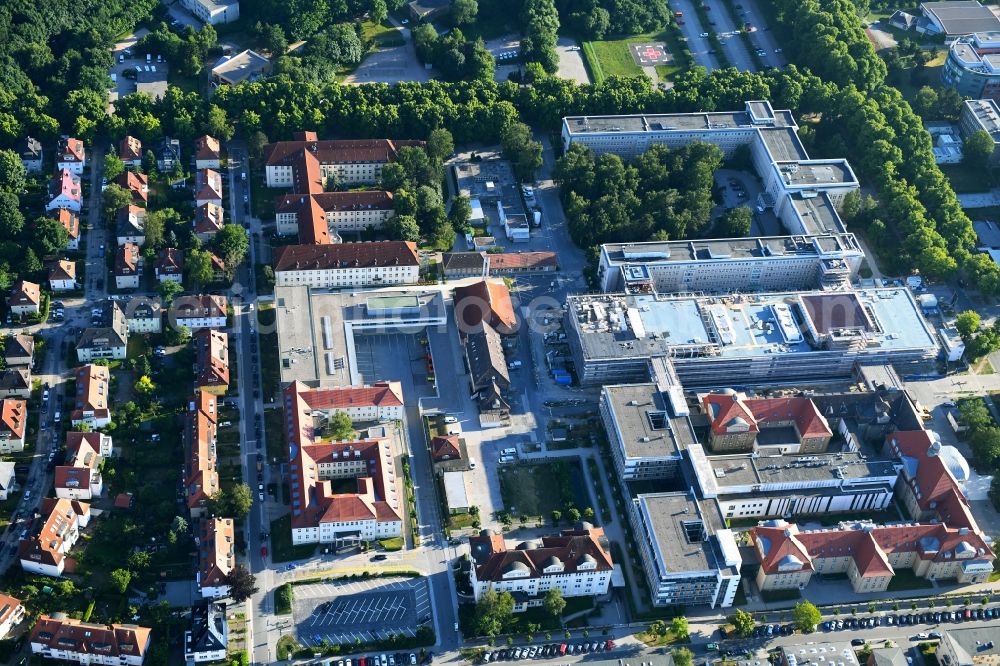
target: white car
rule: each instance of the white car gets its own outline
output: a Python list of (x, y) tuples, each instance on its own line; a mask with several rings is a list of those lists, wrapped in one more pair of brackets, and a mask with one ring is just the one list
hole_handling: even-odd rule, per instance
[(700, 35), (700, 37), (704, 38), (708, 38), (709, 37), (709, 33), (707, 32), (702, 32)]
[(453, 416), (446, 416), (444, 420), (444, 422), (448, 424), (457, 423), (457, 418)]

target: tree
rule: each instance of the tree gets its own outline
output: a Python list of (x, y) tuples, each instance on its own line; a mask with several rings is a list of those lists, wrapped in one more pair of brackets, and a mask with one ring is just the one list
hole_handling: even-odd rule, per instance
[(513, 618), (514, 599), (509, 592), (498, 593), (492, 588), (488, 588), (482, 595), (476, 606), (476, 625), (481, 635), (493, 637), (501, 633)]
[(24, 225), (24, 218), (19, 208), (20, 203), (18, 197), (14, 194), (6, 192), (0, 192), (0, 238), (5, 239), (11, 239), (20, 233)]
[(975, 310), (967, 310), (956, 315), (955, 322), (955, 326), (964, 341), (968, 342), (980, 328), (981, 324), (981, 317)]
[(223, 142), (228, 142), (232, 137), (234, 133), (234, 128), (229, 121), (225, 110), (215, 104), (210, 104), (206, 116), (205, 132), (209, 135), (217, 138)]
[(109, 181), (112, 181), (125, 171), (125, 166), (121, 159), (113, 152), (110, 151), (105, 154), (104, 160), (103, 177)]
[(145, 243), (145, 247), (157, 250), (164, 247), (168, 227), (174, 226), (180, 223), (181, 219), (179, 214), (173, 209), (168, 208), (154, 211), (147, 212), (144, 229)]
[(114, 589), (120, 594), (124, 594), (128, 588), (131, 581), (132, 575), (130, 571), (126, 569), (119, 568), (112, 571), (109, 576), (112, 587)]
[(150, 395), (156, 390), (156, 386), (148, 375), (142, 375), (136, 382), (134, 386), (135, 390), (140, 394), (146, 396)]
[(456, 234), (454, 228), (442, 211), (438, 210), (434, 216), (434, 220), (430, 235), (430, 241), (436, 248), (443, 251), (451, 249), (454, 245)]
[(3, 148), (0, 152), (0, 190), (13, 193), (19, 193), (24, 190), (26, 182), (26, 170), (19, 156), (15, 151)]
[(183, 325), (179, 327), (168, 326), (166, 337), (168, 344), (175, 345), (186, 345), (191, 339), (191, 334), (190, 329), (186, 326)]
[(247, 141), (250, 153), (255, 157), (261, 157), (264, 148), (269, 142), (268, 137), (261, 131), (258, 130), (251, 133)]
[(994, 142), (992, 137), (987, 131), (980, 129), (965, 138), (962, 149), (963, 151), (963, 162), (976, 167), (986, 168), (993, 153), (994, 149)]
[(557, 525), (561, 522), (562, 518), (562, 511), (556, 509), (551, 512), (551, 516), (553, 525)]
[(183, 292), (183, 286), (180, 284), (172, 280), (163, 280), (158, 287), (158, 291), (163, 301), (165, 306), (169, 306), (172, 302), (175, 296)]
[(175, 533), (179, 534), (186, 533), (188, 529), (188, 521), (182, 516), (177, 515), (172, 520), (170, 530)]
[(329, 420), (328, 424), (331, 435), (335, 440), (350, 440), (354, 438), (356, 433), (349, 415), (345, 411), (337, 410)]
[(140, 572), (146, 569), (150, 564), (151, 560), (151, 556), (149, 552), (145, 550), (136, 550), (129, 554), (128, 561), (129, 570), (136, 572)]
[(236, 564), (226, 578), (226, 582), (230, 589), (230, 595), (234, 602), (241, 603), (249, 598), (253, 595), (258, 592), (255, 577), (244, 565)]
[(228, 494), (231, 515), (235, 518), (242, 518), (249, 514), (253, 501), (251, 488), (246, 484), (242, 483), (236, 485), (231, 488)]
[(692, 666), (693, 662), (693, 654), (691, 650), (685, 647), (681, 647), (673, 650), (672, 652), (673, 662), (675, 666)]
[(452, 24), (456, 26), (470, 24), (475, 22), (478, 11), (478, 4), (477, 0), (455, 0), (452, 5), (451, 10), (451, 18)]
[(390, 239), (416, 242), (420, 240), (421, 233), (420, 228), (415, 219), (412, 215), (394, 215), (385, 222), (384, 229)]
[(101, 195), (102, 199), (102, 207), (105, 219), (112, 222), (121, 208), (129, 206), (132, 202), (132, 195), (130, 191), (115, 183), (110, 183)]
[(976, 430), (969, 438), (969, 443), (972, 450), (977, 468), (988, 470), (992, 470), (995, 462), (1000, 456), (1000, 428), (992, 426)]
[(31, 242), (33, 247), (43, 256), (50, 256), (62, 252), (67, 246), (69, 238), (65, 227), (58, 220), (47, 217), (38, 217), (32, 225), (33, 232)]
[(249, 238), (246, 229), (240, 225), (226, 223), (214, 236), (214, 244), (215, 248), (225, 263), (227, 272), (233, 274), (238, 266), (244, 261), (249, 248)]
[(258, 22), (255, 26), (255, 30), (257, 36), (264, 48), (272, 54), (273, 58), (284, 54), (288, 47), (288, 42), (285, 34), (280, 25), (270, 23)]
[(452, 134), (447, 129), (439, 128), (432, 131), (427, 140), (426, 150), (427, 154), (432, 160), (443, 161), (455, 151), (454, 142)]
[(689, 636), (689, 624), (688, 619), (684, 616), (676, 616), (671, 621), (670, 630), (679, 641), (686, 641)]
[(745, 206), (740, 206), (728, 210), (721, 218), (719, 224), (719, 231), (722, 237), (732, 238), (747, 237), (750, 233), (752, 221), (752, 213), (750, 208)]
[(747, 637), (752, 633), (756, 624), (752, 614), (737, 608), (733, 616), (730, 617), (730, 621), (734, 626), (738, 634), (742, 637)]
[(807, 600), (803, 600), (795, 605), (792, 611), (792, 616), (793, 622), (798, 629), (804, 633), (810, 633), (814, 631), (822, 619), (822, 615), (816, 606)]
[(469, 197), (460, 194), (453, 198), (450, 210), (448, 215), (449, 221), (454, 229), (458, 232), (462, 231), (467, 228), (471, 219), (472, 211), (471, 205)]
[(567, 603), (558, 587), (552, 587), (546, 594), (543, 601), (543, 605), (547, 613), (554, 618), (558, 619), (562, 614), (566, 607)]
[(184, 268), (187, 269), (189, 282), (194, 286), (203, 286), (211, 283), (214, 277), (214, 270), (211, 253), (207, 250), (193, 249), (188, 252), (185, 262)]
[(534, 173), (543, 163), (541, 143), (533, 140), (530, 127), (521, 122), (512, 122), (501, 131), (501, 143), (503, 151), (505, 157), (513, 162), (515, 174), (520, 180), (530, 180), (534, 178)]

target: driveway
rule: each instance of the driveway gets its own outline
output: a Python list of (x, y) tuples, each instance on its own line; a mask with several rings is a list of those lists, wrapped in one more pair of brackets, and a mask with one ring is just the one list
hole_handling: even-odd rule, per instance
[(392, 84), (404, 81), (426, 82), (431, 79), (431, 71), (427, 69), (418, 61), (412, 39), (411, 31), (393, 18), (389, 19), (398, 29), (404, 40), (404, 45), (380, 48), (366, 57), (356, 70), (342, 81), (346, 84), (382, 83)]
[(882, 29), (881, 22), (877, 21), (870, 24), (865, 30), (876, 49), (877, 50), (891, 49), (897, 47), (897, 42), (894, 36), (888, 30)]

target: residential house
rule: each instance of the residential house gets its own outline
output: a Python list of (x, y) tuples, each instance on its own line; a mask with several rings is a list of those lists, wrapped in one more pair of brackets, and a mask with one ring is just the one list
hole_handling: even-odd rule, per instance
[(212, 282), (225, 282), (227, 277), (226, 270), (226, 264), (214, 251), (209, 250), (210, 259), (213, 272)]
[(228, 345), (228, 336), (225, 332), (204, 328), (193, 334), (193, 341), (196, 351), (196, 383), (199, 390), (209, 392), (218, 395), (224, 395), (228, 389), (230, 376)]
[[(359, 441), (317, 443), (315, 437), (317, 432), (312, 411), (303, 395), (302, 387), (294, 383), (284, 390), (283, 399), (286, 443), (294, 457), (289, 469), (291, 475), (290, 488), (292, 500), (292, 544), (321, 543), (341, 544), (395, 537), (402, 533), (403, 501), (399, 492), (388, 441), (383, 438), (371, 438)], [(357, 479), (356, 492), (335, 492), (332, 484), (336, 479)]]
[(502, 535), (486, 530), (469, 539), (471, 559), (470, 582), (477, 602), (488, 589), (498, 593), (509, 592), (515, 597), (515, 612), (522, 612), (529, 607), (542, 606), (547, 591), (558, 588), (564, 597), (595, 597), (608, 593), (614, 568), (609, 541), (602, 528), (583, 523), (576, 528), (563, 531), (559, 534), (522, 542), (514, 548), (508, 548)]
[(10, 296), (8, 298), (8, 303), (11, 313), (18, 316), (22, 316), (39, 313), (41, 304), (41, 293), (39, 284), (24, 280), (19, 280), (13, 285)]
[(457, 435), (449, 435), (445, 436), (436, 436), (431, 439), (431, 457), (434, 462), (441, 462), (451, 460), (456, 460), (461, 458), (461, 447)]
[(190, 629), (185, 632), (184, 642), (185, 648), (185, 659), (187, 663), (200, 663), (222, 661), (227, 657), (228, 637), (228, 626), (226, 618), (226, 604), (218, 602), (198, 603), (192, 607)]
[(76, 662), (83, 664), (112, 664), (123, 666), (142, 666), (151, 645), (152, 629), (131, 624), (115, 624), (107, 625), (86, 623), (66, 617), (56, 618), (42, 614), (32, 630), (30, 641), (32, 653), (56, 660)]
[(161, 283), (168, 280), (181, 283), (183, 279), (183, 256), (180, 250), (173, 248), (165, 248), (159, 251), (157, 259), (154, 263), (154, 271), (157, 281)]
[(84, 145), (82, 141), (74, 138), (66, 137), (59, 141), (57, 152), (56, 165), (56, 170), (59, 171), (67, 170), (79, 177), (83, 172), (86, 162)]
[(115, 179), (115, 183), (124, 189), (130, 192), (132, 196), (132, 202), (137, 205), (147, 206), (148, 202), (149, 185), (147, 175), (133, 171), (125, 171)]
[(442, 267), (445, 278), (456, 279), (470, 277), (485, 277), (488, 273), (488, 261), (486, 252), (452, 252), (442, 254)]
[(63, 208), (79, 213), (82, 207), (82, 190), (79, 176), (68, 169), (64, 169), (49, 182), (48, 193), (48, 202), (45, 207), (47, 212)]
[(30, 395), (31, 391), (31, 373), (30, 368), (25, 367), (13, 368), (8, 367), (0, 372), (0, 398), (7, 398), (18, 397), (27, 399)]
[(217, 398), (212, 393), (198, 391), (189, 403), (185, 419), (185, 443), (187, 451), (187, 467), (185, 475), (185, 486), (186, 502), (192, 518), (197, 519), (206, 514), (208, 500), (220, 491), (219, 476), (217, 470)]
[(402, 147), (409, 146), (424, 147), (424, 141), (408, 140), (374, 139), (350, 140), (318, 140), (316, 132), (297, 132), (293, 141), (274, 142), (265, 147), (264, 156), (267, 187), (291, 188), (294, 193), (318, 194), (324, 190), (325, 184), (331, 177), (346, 185), (374, 184), (380, 179), (383, 166), (394, 161)]
[(17, 149), (25, 169), (29, 173), (40, 173), (43, 168), (43, 149), (40, 141), (32, 137), (25, 137), (18, 145)]
[(24, 572), (57, 577), (62, 576), (66, 566), (66, 558), (80, 536), (80, 532), (88, 525), (91, 517), (89, 504), (73, 500), (46, 497), (42, 499), (38, 512), (44, 517), (39, 525), (36, 520), (37, 530), (19, 541), (18, 558)]
[(56, 292), (67, 291), (71, 291), (77, 288), (76, 279), (76, 263), (70, 260), (62, 259), (52, 263), (49, 268), (48, 279), (51, 291)]
[(108, 367), (89, 364), (77, 368), (73, 371), (76, 384), (76, 392), (74, 408), (71, 414), (71, 422), (74, 428), (84, 423), (88, 424), (92, 429), (99, 429), (109, 424), (111, 420), (108, 398), (110, 391), (110, 373)]
[(75, 500), (90, 500), (103, 494), (103, 481), (100, 468), (102, 460), (113, 453), (112, 437), (99, 432), (67, 432), (66, 453), (64, 462), (55, 469), (54, 485), (57, 497)]
[(0, 463), (0, 500), (6, 500), (9, 494), (14, 488), (16, 483), (15, 472), (16, 463), (12, 461), (4, 461)]
[(101, 325), (88, 327), (82, 333), (77, 343), (76, 349), (78, 360), (82, 363), (90, 363), (99, 359), (125, 359), (127, 354), (128, 329), (124, 313), (117, 303), (109, 300), (104, 303), (103, 308)]
[(30, 368), (33, 363), (33, 357), (35, 345), (34, 339), (31, 335), (19, 334), (12, 334), (5, 337), (4, 356), (7, 368), (22, 367)]
[(229, 596), (230, 588), (227, 579), (236, 564), (235, 555), (235, 538), (234, 523), (232, 519), (210, 517), (200, 519), (198, 534), (199, 569), (197, 573), (197, 584), (203, 598), (220, 598)]
[(220, 155), (221, 151), (219, 140), (208, 135), (203, 135), (194, 140), (195, 165), (197, 170), (208, 169), (219, 169), (221, 165)]
[(162, 329), (162, 309), (159, 300), (146, 297), (133, 297), (124, 302), (117, 303), (124, 311), (129, 334), (139, 334), (160, 333)]
[(309, 407), (314, 422), (321, 426), (339, 411), (346, 413), (352, 422), (367, 422), (400, 420), (404, 419), (404, 406), (401, 385), (397, 382), (379, 382), (371, 386), (350, 386), (335, 388), (310, 388), (300, 382), (295, 382), (289, 386), (289, 390), (296, 393)]
[(251, 50), (246, 50), (231, 56), (223, 56), (211, 70), (212, 80), (213, 85), (237, 85), (245, 81), (255, 81), (269, 74), (271, 70), (271, 62), (263, 56)]
[(221, 173), (212, 169), (203, 169), (197, 172), (195, 182), (195, 204), (197, 208), (209, 202), (221, 207), (223, 202), (223, 187)]
[(0, 594), (0, 639), (6, 638), (14, 627), (18, 625), (25, 617), (25, 610), (19, 599), (5, 594)]
[(193, 223), (194, 234), (204, 243), (209, 242), (219, 230), (221, 230), (224, 224), (224, 208), (220, 205), (212, 202), (208, 202), (197, 206)]
[(176, 298), (169, 313), (173, 325), (178, 327), (185, 326), (192, 332), (205, 328), (223, 328), (227, 327), (228, 301), (224, 296), (208, 295), (190, 295)]
[(415, 243), (400, 241), (377, 241), (375, 242), (347, 243), (332, 245), (294, 245), (276, 248), (274, 255), (274, 268), (277, 285), (300, 285), (322, 288), (381, 286), (408, 284), (416, 284), (419, 280), (420, 263)]
[(180, 162), (181, 158), (181, 150), (179, 140), (168, 137), (165, 137), (158, 143), (156, 152), (157, 168), (162, 172), (168, 172), (173, 170), (176, 163)]
[(127, 289), (139, 289), (140, 281), (142, 270), (143, 258), (140, 252), (138, 243), (126, 242), (116, 251), (115, 266), (114, 271), (116, 284), (116, 288), (120, 290)]
[(128, 242), (141, 247), (145, 242), (145, 229), (146, 209), (135, 205), (129, 205), (119, 209), (116, 216), (116, 237), (119, 248)]
[(60, 208), (54, 211), (54, 216), (66, 230), (67, 236), (67, 250), (78, 250), (80, 237), (80, 223), (78, 213), (65, 208)]
[(141, 167), (143, 154), (142, 149), (142, 143), (138, 138), (131, 136), (126, 136), (120, 141), (118, 157), (128, 169), (132, 169)]
[(28, 417), (27, 403), (24, 399), (7, 398), (0, 401), (0, 453), (9, 455), (23, 450)]

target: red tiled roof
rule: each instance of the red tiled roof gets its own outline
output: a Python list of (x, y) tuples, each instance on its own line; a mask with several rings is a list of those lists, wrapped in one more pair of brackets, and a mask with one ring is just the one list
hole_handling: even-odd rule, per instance
[(384, 382), (370, 386), (307, 390), (301, 392), (301, 397), (311, 409), (322, 410), (344, 410), (352, 408), (374, 406), (401, 406), (403, 402), (399, 384)]
[(783, 565), (782, 572), (788, 572), (814, 570), (809, 553), (802, 543), (796, 538), (797, 530), (795, 526), (780, 527), (756, 527), (751, 532), (752, 542), (765, 573), (775, 573)]
[[(547, 575), (563, 575), (577, 571), (582, 562), (593, 563), (595, 572), (608, 572), (614, 567), (609, 545), (601, 527), (595, 527), (584, 530), (566, 530), (555, 536), (543, 536), (539, 547), (508, 549), (502, 537), (495, 539), (495, 535), (475, 536), (469, 538), (476, 567), (476, 578), (481, 581), (501, 581), (512, 566), (525, 569), (530, 577), (537, 578)], [(555, 564), (561, 564), (563, 568), (561, 572), (545, 574), (543, 570)]]
[(212, 202), (207, 202), (197, 207), (193, 226), (195, 234), (214, 234), (221, 230), (224, 224), (224, 210), (222, 206)]
[(125, 162), (133, 162), (142, 158), (142, 143), (138, 138), (131, 136), (125, 136), (119, 144), (119, 159)]
[(191, 400), (186, 416), (187, 440), (189, 450), (186, 483), (188, 508), (196, 508), (209, 498), (217, 493), (220, 487), (216, 464), (217, 401), (215, 396), (206, 392), (198, 392)]
[(77, 368), (74, 372), (76, 380), (76, 392), (75, 408), (71, 416), (75, 420), (83, 418), (83, 413), (93, 411), (96, 418), (107, 418), (110, 414), (108, 403), (108, 395), (110, 388), (110, 375), (107, 367), (90, 364)]
[(48, 277), (50, 281), (76, 280), (76, 266), (75, 262), (67, 260), (57, 260), (50, 265)]
[(74, 138), (67, 138), (59, 142), (59, 156), (56, 161), (67, 162), (83, 162), (85, 158), (84, 144), (81, 140)]
[(226, 578), (232, 570), (235, 564), (235, 531), (232, 519), (214, 518), (205, 518), (200, 521), (199, 558), (200, 587), (210, 586), (215, 587), (226, 584)]
[(193, 318), (215, 318), (227, 316), (228, 301), (225, 296), (217, 295), (203, 295), (184, 296), (176, 298), (174, 302), (174, 310), (178, 320)]
[(871, 533), (866, 531), (858, 540), (858, 544), (855, 551), (854, 558), (860, 577), (878, 577), (893, 576), (895, 572), (891, 565), (885, 552), (879, 545)]
[(121, 657), (144, 657), (150, 642), (151, 629), (134, 625), (121, 624), (103, 625), (86, 623), (70, 618), (58, 619), (42, 614), (32, 630), (30, 642), (44, 645), (56, 651), (116, 658)]
[(705, 410), (710, 419), (712, 432), (719, 435), (727, 433), (730, 427), (735, 424), (746, 425), (749, 431), (755, 433), (759, 432), (756, 420), (744, 401), (736, 393), (725, 393), (719, 394), (714, 393), (706, 395), (703, 399)]
[(316, 202), (324, 212), (339, 211), (370, 210), (393, 210), (394, 200), (391, 192), (376, 190), (367, 190), (352, 192), (324, 192), (312, 194), (288, 194), (275, 198), (275, 214), (295, 212), (310, 199)]
[(63, 226), (70, 241), (78, 239), (80, 234), (79, 223), (79, 215), (68, 209), (63, 209), (56, 210), (56, 218)]
[(13, 286), (8, 302), (10, 306), (25, 305), (40, 305), (40, 286), (36, 283), (23, 280), (19, 280)]
[(501, 334), (510, 335), (516, 332), (517, 322), (509, 290), (502, 282), (482, 280), (473, 284), (455, 288), (454, 297), (456, 318), (463, 332), (470, 332), (478, 329), (484, 319)]
[(80, 181), (77, 176), (67, 169), (63, 169), (60, 174), (53, 179), (50, 188), (50, 194), (53, 198), (62, 195), (74, 201), (82, 201), (82, 191)]
[(134, 497), (132, 493), (120, 493), (115, 497), (114, 504), (114, 508), (131, 509), (134, 503)]
[(228, 335), (224, 332), (211, 329), (201, 329), (193, 335), (196, 352), (197, 383), (200, 388), (221, 386), (228, 387), (230, 379), (230, 373), (228, 353)]
[(300, 135), (303, 140), (286, 141), (269, 144), (264, 150), (265, 163), (269, 166), (292, 164), (300, 159), (303, 152), (314, 155), (317, 161), (324, 164), (365, 163), (388, 163), (395, 160), (399, 149), (405, 146), (423, 147), (426, 142), (415, 140), (369, 139), (351, 140), (317, 140), (314, 133)]
[(221, 175), (216, 171), (212, 169), (202, 169), (197, 173), (196, 180), (196, 200), (207, 200), (222, 199), (223, 195), (223, 188)]
[(209, 160), (218, 159), (220, 154), (220, 145), (219, 140), (208, 135), (203, 135), (194, 140), (195, 156), (195, 160)]
[(433, 460), (440, 461), (457, 459), (461, 458), (460, 448), (458, 437), (454, 435), (436, 436), (431, 440), (431, 453)]
[(124, 171), (117, 177), (115, 181), (118, 185), (132, 193), (133, 201), (137, 203), (144, 203), (148, 202), (148, 176), (143, 174), (132, 171)]
[(0, 432), (9, 434), (9, 436), (15, 439), (23, 439), (27, 420), (27, 405), (26, 401), (21, 399), (8, 398), (0, 401)]
[(176, 248), (165, 248), (159, 252), (156, 262), (154, 266), (159, 273), (171, 275), (172, 274), (181, 274), (183, 271), (183, 256), (180, 250)]
[(357, 268), (385, 266), (419, 266), (419, 261), (415, 243), (400, 241), (376, 241), (372, 242), (346, 243), (333, 245), (295, 245), (280, 247), (275, 250), (274, 271), (319, 270)]
[(556, 267), (558, 264), (555, 252), (541, 251), (543, 252), (531, 252), (509, 253), (487, 254), (490, 271), (514, 270), (520, 269)]
[(327, 221), (324, 212), (314, 197), (308, 197), (300, 207), (297, 215), (299, 243), (305, 245), (326, 245), (332, 242)]
[(123, 246), (119, 248), (116, 254), (115, 269), (115, 274), (121, 276), (128, 276), (137, 274), (140, 255), (139, 247), (136, 243), (126, 242)]

